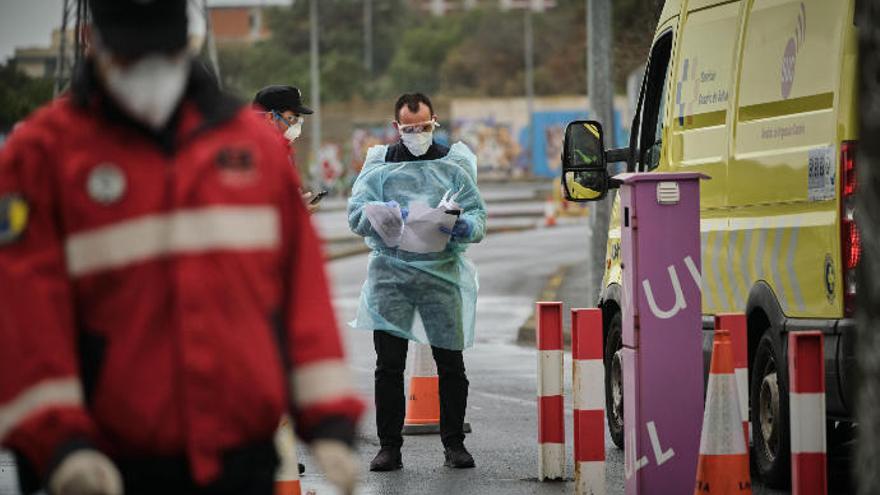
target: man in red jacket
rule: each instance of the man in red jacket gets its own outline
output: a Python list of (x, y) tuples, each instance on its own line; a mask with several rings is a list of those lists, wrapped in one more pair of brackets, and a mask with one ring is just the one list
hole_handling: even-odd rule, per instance
[(348, 493), (356, 482), (356, 463), (351, 447), (363, 405), (352, 389), (330, 300), (319, 245), (298, 192), (299, 181), (282, 144), (253, 111), (221, 93), (212, 79), (186, 54), (186, 0), (89, 0), (93, 23), (91, 51), (69, 94), (40, 109), (14, 132), (0, 153), (0, 442), (14, 451), (26, 490), (44, 486), (53, 494), (271, 494), (277, 457), (272, 441), (280, 416), (287, 410), (328, 478)]

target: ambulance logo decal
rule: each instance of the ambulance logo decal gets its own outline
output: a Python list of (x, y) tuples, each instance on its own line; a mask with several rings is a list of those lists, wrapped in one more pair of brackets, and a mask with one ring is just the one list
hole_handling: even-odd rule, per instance
[(110, 163), (102, 163), (93, 168), (88, 177), (86, 186), (89, 197), (96, 202), (103, 205), (109, 205), (118, 202), (125, 194), (127, 187), (127, 181), (126, 177), (122, 171), (117, 165)]
[(830, 254), (826, 254), (824, 272), (826, 295), (830, 303), (833, 304), (835, 292), (835, 272), (833, 259)]
[[(676, 103), (678, 106), (678, 118), (680, 126), (684, 126), (686, 121), (686, 114), (688, 124), (692, 123), (693, 119), (693, 107), (699, 96), (700, 92), (700, 85), (701, 81), (697, 74), (698, 58), (694, 57), (685, 59), (682, 63), (682, 68), (681, 79), (677, 82), (676, 93)], [(693, 84), (693, 89), (690, 101), (684, 101), (683, 93), (684, 85), (690, 80)]]
[(231, 147), (227, 146), (218, 151), (215, 157), (215, 166), (219, 172), (221, 181), (228, 185), (241, 187), (255, 183), (259, 176), (255, 162), (254, 154), (250, 149), (246, 148)]
[(787, 99), (791, 92), (795, 76), (795, 72), (797, 56), (805, 41), (806, 35), (806, 15), (804, 3), (800, 3), (800, 12), (798, 16), (795, 32), (792, 37), (788, 40), (783, 56), (781, 70), (781, 93), (783, 99)]

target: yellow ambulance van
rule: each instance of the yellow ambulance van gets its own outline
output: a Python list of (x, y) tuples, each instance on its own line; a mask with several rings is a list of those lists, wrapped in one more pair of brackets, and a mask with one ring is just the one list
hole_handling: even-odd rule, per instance
[[(747, 315), (750, 401), (753, 453), (759, 476), (771, 486), (783, 486), (789, 482), (790, 451), (786, 336), (790, 332), (818, 329), (825, 334), (826, 401), (830, 444), (851, 439), (855, 378), (853, 300), (856, 289), (854, 271), (860, 256), (859, 235), (853, 221), (857, 135), (857, 35), (854, 0), (667, 0), (659, 20), (632, 127), (629, 146), (586, 161), (567, 136), (562, 180), (569, 200), (590, 202), (616, 186), (605, 169), (608, 163), (625, 160), (628, 171), (701, 172), (712, 178), (701, 182), (702, 298), (704, 352), (710, 352), (714, 314), (736, 312)], [(618, 360), (621, 336), (620, 204), (614, 200), (604, 277), (599, 303), (604, 315), (607, 408), (609, 429), (616, 444), (622, 446), (623, 424), (621, 367)]]

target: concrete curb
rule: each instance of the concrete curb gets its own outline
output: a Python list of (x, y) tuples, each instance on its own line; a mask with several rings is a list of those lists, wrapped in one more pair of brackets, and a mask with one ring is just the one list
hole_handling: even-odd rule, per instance
[[(536, 301), (558, 301), (559, 291), (566, 277), (572, 269), (574, 265), (562, 265), (548, 278), (542, 290), (537, 296)], [(517, 334), (516, 344), (525, 346), (527, 345), (532, 346), (536, 343), (536, 322), (534, 308), (533, 306), (532, 314), (520, 327)], [(563, 343), (565, 348), (569, 348), (571, 340), (570, 329), (563, 326)]]

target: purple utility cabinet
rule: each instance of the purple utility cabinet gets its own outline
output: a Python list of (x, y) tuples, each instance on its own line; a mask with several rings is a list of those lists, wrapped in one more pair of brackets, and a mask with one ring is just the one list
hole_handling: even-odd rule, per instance
[(620, 191), (623, 282), (622, 361), (623, 367), (626, 494), (690, 494), (694, 489), (703, 414), (703, 367), (701, 341), (701, 267), (699, 200), (699, 181), (707, 176), (695, 173), (634, 173), (616, 176), (623, 182)]

